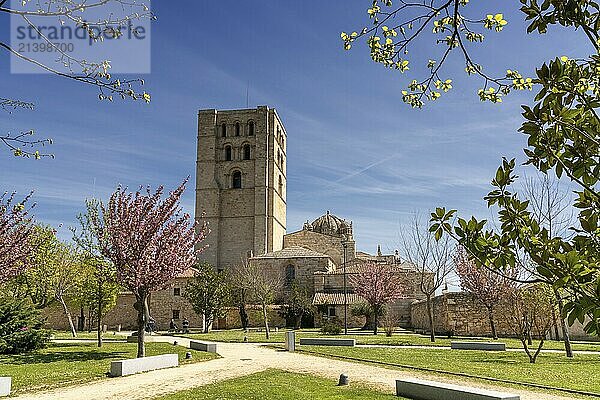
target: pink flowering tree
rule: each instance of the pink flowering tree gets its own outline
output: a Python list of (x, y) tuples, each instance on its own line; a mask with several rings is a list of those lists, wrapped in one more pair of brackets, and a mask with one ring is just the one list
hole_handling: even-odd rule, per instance
[(515, 268), (511, 268), (503, 270), (493, 270), (483, 267), (477, 266), (469, 257), (465, 249), (459, 246), (457, 248), (453, 258), (457, 274), (460, 280), (462, 289), (467, 292), (472, 294), (476, 299), (484, 305), (488, 313), (491, 333), (494, 339), (498, 338), (494, 317), (494, 312), (497, 305), (504, 299), (508, 298), (515, 289), (515, 280), (517, 277), (517, 272)]
[(181, 213), (180, 198), (185, 189), (186, 180), (163, 200), (163, 189), (161, 185), (154, 193), (148, 188), (130, 194), (120, 186), (111, 196), (107, 204), (99, 203), (99, 212), (90, 215), (98, 215), (91, 220), (101, 254), (115, 265), (117, 282), (132, 292), (136, 299), (134, 306), (137, 312), (138, 351), (136, 356), (145, 357), (144, 335), (146, 325), (149, 319), (148, 299), (151, 293), (166, 288), (171, 280), (195, 265), (197, 253), (194, 249), (205, 237), (208, 232), (205, 226), (197, 227), (188, 214)]
[(354, 288), (354, 292), (363, 298), (370, 306), (374, 315), (374, 330), (373, 332), (376, 336), (378, 327), (378, 316), (383, 312), (385, 305), (394, 301), (402, 297), (406, 291), (405, 281), (398, 271), (388, 264), (374, 263), (368, 263), (360, 267), (358, 272), (350, 276), (350, 282)]
[(0, 198), (0, 284), (4, 283), (24, 271), (28, 264), (29, 259), (33, 256), (35, 248), (32, 243), (32, 236), (34, 228), (28, 213), (32, 207), (27, 208), (26, 204), (31, 195), (29, 195), (22, 201), (18, 203), (15, 199), (15, 193), (10, 194), (4, 193)]

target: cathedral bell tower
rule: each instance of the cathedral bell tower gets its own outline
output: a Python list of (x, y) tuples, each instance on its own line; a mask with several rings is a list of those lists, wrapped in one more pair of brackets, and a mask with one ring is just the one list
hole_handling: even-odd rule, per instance
[(219, 269), (227, 269), (239, 263), (251, 254), (258, 255), (281, 249), (286, 229), (286, 146), (287, 136), (283, 125), (275, 109), (270, 109), (266, 106), (260, 106), (255, 109), (225, 110), (201, 110), (198, 114), (198, 135), (196, 181), (196, 203), (195, 212), (196, 220), (201, 223), (203, 214), (211, 233), (200, 246), (210, 246), (200, 254), (200, 259), (208, 262)]

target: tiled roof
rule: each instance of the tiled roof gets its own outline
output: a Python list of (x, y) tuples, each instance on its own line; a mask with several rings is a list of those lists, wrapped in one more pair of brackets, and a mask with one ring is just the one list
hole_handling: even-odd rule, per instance
[[(337, 305), (344, 304), (344, 293), (327, 293), (317, 292), (314, 296), (313, 301), (313, 305)], [(350, 305), (364, 302), (364, 299), (358, 295), (354, 293), (347, 293), (347, 301)]]
[[(347, 263), (346, 267), (341, 266), (334, 270), (327, 272), (329, 274), (343, 274), (345, 269), (347, 274), (354, 274), (359, 273), (362, 267), (370, 261), (356, 258), (352, 260)], [(407, 262), (403, 262), (399, 264), (387, 264), (398, 270), (400, 272), (417, 271), (416, 267), (412, 264)]]
[(258, 259), (267, 259), (271, 258), (275, 259), (278, 258), (282, 259), (289, 258), (329, 258), (329, 256), (303, 247), (297, 246), (291, 246), (280, 250), (276, 251), (253, 257), (253, 258)]
[(182, 273), (176, 276), (176, 278), (190, 278), (194, 277), (196, 272), (197, 272), (197, 269), (193, 268), (190, 268), (188, 269)]

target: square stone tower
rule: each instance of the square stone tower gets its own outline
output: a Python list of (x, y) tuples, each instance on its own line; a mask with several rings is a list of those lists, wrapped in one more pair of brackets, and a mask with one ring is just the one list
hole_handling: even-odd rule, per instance
[(286, 131), (275, 109), (260, 106), (255, 109), (225, 110), (200, 110), (198, 114), (198, 132), (196, 194), (196, 220), (200, 222), (203, 214), (211, 232), (202, 244), (210, 246), (200, 255), (200, 259), (208, 262), (219, 269), (226, 269), (238, 264), (251, 254), (258, 255), (281, 249), (286, 229)]

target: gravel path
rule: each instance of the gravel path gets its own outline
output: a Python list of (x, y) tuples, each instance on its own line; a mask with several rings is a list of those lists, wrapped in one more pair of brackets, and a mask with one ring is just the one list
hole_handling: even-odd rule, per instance
[[(324, 358), (310, 355), (280, 351), (253, 344), (235, 343), (218, 343), (218, 349), (222, 358), (178, 367), (125, 377), (107, 379), (78, 386), (73, 386), (41, 393), (12, 397), (19, 400), (75, 400), (126, 399), (130, 400), (145, 399), (254, 373), (270, 368), (274, 368), (299, 373), (313, 374), (332, 379), (337, 379), (340, 373), (347, 373), (352, 383), (360, 382), (383, 390), (391, 394), (395, 392), (395, 379), (409, 377), (428, 378), (423, 374), (389, 369), (368, 365)], [(521, 390), (511, 389), (505, 391), (520, 394), (522, 400), (561, 400), (573, 398)], [(154, 337), (152, 341), (162, 341), (171, 342), (176, 339), (181, 345), (187, 345), (188, 341), (182, 338)], [(460, 379), (450, 379), (436, 376), (430, 379), (448, 382), (461, 383)], [(481, 383), (469, 383), (470, 386), (495, 389), (499, 388)]]

